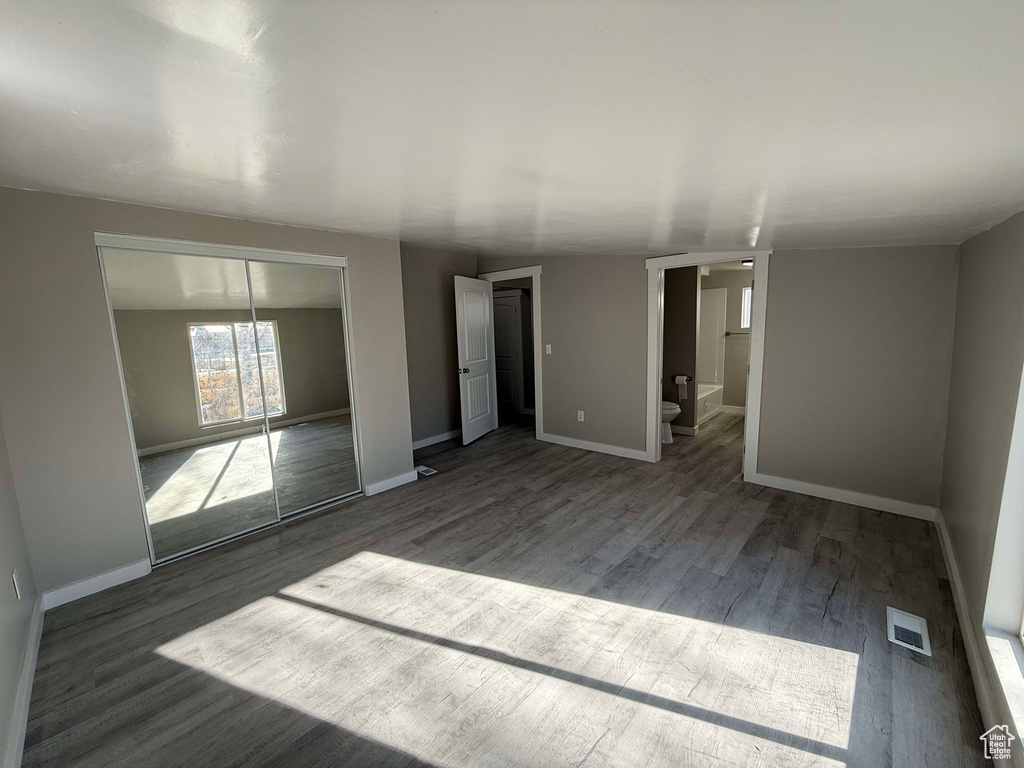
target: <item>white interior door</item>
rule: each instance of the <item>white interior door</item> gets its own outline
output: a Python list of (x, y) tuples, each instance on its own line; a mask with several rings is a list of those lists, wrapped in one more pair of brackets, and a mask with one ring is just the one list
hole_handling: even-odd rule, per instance
[(492, 285), (488, 281), (455, 276), (455, 287), (458, 355), (463, 445), (467, 444), (497, 427), (498, 423), (495, 356), (494, 347), (493, 300)]

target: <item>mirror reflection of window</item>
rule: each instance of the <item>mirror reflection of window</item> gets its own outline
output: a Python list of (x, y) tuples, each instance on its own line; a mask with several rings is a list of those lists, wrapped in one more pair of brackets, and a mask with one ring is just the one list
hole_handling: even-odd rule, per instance
[(240, 419), (242, 414), (239, 396), (237, 361), (232, 327), (228, 325), (207, 324), (189, 326), (193, 363), (197, 387), (197, 401), (200, 423), (204, 425), (223, 423)]
[(252, 260), (102, 246), (101, 254), (138, 461), (139, 479), (156, 563), (270, 525), (288, 517), (359, 494), (360, 484), (348, 379), (346, 328), (343, 308), (344, 274), (338, 267)]
[[(281, 415), (286, 412), (276, 322), (258, 322), (260, 343), (259, 360), (257, 356), (252, 323), (217, 324), (189, 323), (189, 333), (196, 384), (200, 423), (206, 426), (263, 417), (265, 396), (268, 415)], [(261, 367), (265, 386), (265, 394), (260, 389)]]

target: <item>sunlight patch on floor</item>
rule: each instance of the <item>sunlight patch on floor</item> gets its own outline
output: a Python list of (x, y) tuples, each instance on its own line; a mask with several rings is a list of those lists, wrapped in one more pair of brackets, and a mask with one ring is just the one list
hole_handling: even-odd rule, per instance
[(160, 654), (282, 704), (439, 765), (470, 766), (482, 763), (546, 765), (745, 765), (758, 755), (764, 764), (844, 765), (848, 743), (859, 655), (814, 644), (366, 552), (361, 553), (159, 647)]
[(147, 513), (151, 522), (155, 523), (241, 500), (248, 497), (272, 491), (273, 487), (266, 438), (262, 433), (241, 439), (214, 444), (197, 450), (173, 473), (147, 501)]

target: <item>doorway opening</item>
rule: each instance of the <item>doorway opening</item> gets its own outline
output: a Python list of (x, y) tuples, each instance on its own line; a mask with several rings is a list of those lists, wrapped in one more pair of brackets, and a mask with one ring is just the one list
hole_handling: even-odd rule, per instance
[(458, 366), (462, 421), (462, 442), (466, 445), (500, 425), (533, 425), (535, 436), (543, 435), (543, 396), (541, 358), (541, 266), (532, 266), (482, 274), (475, 279), (455, 277), (456, 319), (458, 339)]
[(686, 444), (703, 429), (711, 429), (717, 422), (743, 420), (745, 477), (756, 469), (757, 433), (763, 351), (764, 298), (767, 280), (768, 252), (732, 252), (728, 253), (684, 254), (648, 260), (648, 398), (647, 459), (658, 462), (666, 450), (686, 450)]
[[(541, 302), (541, 265), (525, 267), (481, 274), (478, 278), (490, 282), (494, 293), (496, 357), (496, 370), (509, 369), (511, 375), (497, 372), (499, 424), (533, 425), (535, 437), (543, 434), (543, 400)], [(499, 324), (507, 328), (510, 335), (509, 346), (514, 354), (518, 350), (521, 361), (516, 371), (515, 359), (499, 359), (499, 348), (504, 349), (504, 338), (499, 339)], [(501, 307), (514, 306), (518, 300), (519, 322), (514, 322), (515, 312)], [(499, 319), (499, 313), (505, 316)]]
[(533, 426), (535, 419), (535, 408), (536, 398), (534, 376), (532, 298), (532, 278), (517, 278), (493, 282), (493, 302), (497, 403), (499, 425)]

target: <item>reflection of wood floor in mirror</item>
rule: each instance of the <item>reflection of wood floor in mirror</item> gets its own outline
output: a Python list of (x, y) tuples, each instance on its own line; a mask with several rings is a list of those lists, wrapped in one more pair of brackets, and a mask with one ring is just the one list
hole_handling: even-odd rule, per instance
[[(30, 711), (24, 765), (159, 767), (368, 766), (644, 768), (982, 766), (979, 715), (935, 529), (923, 521), (752, 485), (740, 480), (742, 417), (722, 413), (697, 435), (664, 447), (664, 461), (652, 464), (536, 441), (528, 427), (503, 428), (465, 447), (442, 443), (415, 454), (439, 474), (160, 568), (142, 579), (47, 612)], [(929, 621), (934, 656), (922, 657), (886, 641), (886, 604), (921, 614)]]
[[(140, 461), (156, 558), (162, 558), (277, 520), (266, 437), (260, 433), (143, 457)], [(271, 445), (282, 515), (287, 515), (317, 502), (358, 490), (353, 449), (350, 416), (343, 415), (271, 430)]]

